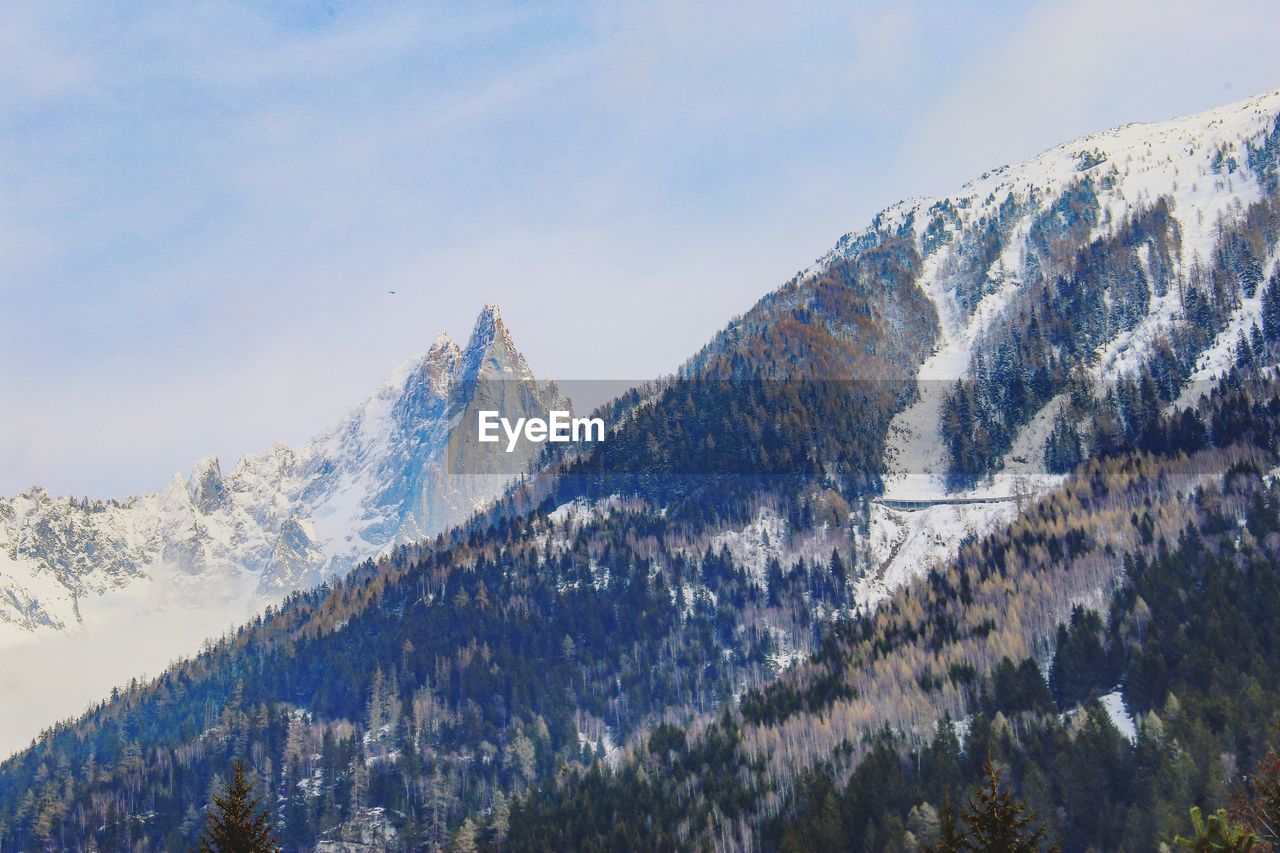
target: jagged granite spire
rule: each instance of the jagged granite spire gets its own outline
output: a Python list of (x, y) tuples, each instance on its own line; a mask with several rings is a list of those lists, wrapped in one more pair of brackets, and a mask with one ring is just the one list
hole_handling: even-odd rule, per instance
[(534, 376), (525, 359), (516, 346), (496, 304), (486, 304), (478, 316), (462, 356), (461, 373), (464, 380), (507, 380), (534, 381)]

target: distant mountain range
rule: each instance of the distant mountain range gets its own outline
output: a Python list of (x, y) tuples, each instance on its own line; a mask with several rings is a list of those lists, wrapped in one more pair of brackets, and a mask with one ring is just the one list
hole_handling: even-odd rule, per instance
[[(170, 654), (193, 651), (207, 634), (244, 619), (293, 591), (310, 588), (398, 545), (428, 538), (462, 520), (495, 497), (536, 448), (522, 443), (501, 468), (485, 469), (462, 440), (458, 425), (481, 403), (515, 417), (568, 407), (553, 383), (538, 383), (494, 305), (482, 310), (464, 348), (441, 332), (424, 355), (401, 365), (375, 393), (315, 439), (297, 448), (279, 444), (245, 457), (226, 473), (215, 456), (199, 460), (187, 476), (178, 474), (159, 492), (112, 500), (55, 498), (38, 486), (0, 502), (0, 644), (22, 649), (70, 630), (96, 643), (114, 645), (114, 632), (138, 633), (138, 623), (158, 613), (157, 635), (136, 641), (166, 647)], [(109, 674), (96, 663), (94, 677), (122, 681), (139, 672), (126, 644)], [(21, 653), (11, 653), (0, 664), (0, 684), (25, 665)], [(45, 670), (41, 677), (75, 680), (78, 662), (68, 658), (56, 675)], [(39, 703), (38, 692), (25, 701)]]

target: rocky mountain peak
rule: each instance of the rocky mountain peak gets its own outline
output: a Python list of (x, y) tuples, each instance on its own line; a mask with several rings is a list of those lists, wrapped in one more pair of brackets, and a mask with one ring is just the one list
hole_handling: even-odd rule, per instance
[(186, 484), (193, 505), (203, 512), (211, 512), (218, 508), (223, 502), (225, 491), (219, 460), (216, 455), (209, 455), (198, 461), (194, 466)]
[(447, 332), (441, 331), (434, 339), (425, 356), (425, 361), (429, 363), (450, 363), (456, 360), (461, 354), (462, 350), (452, 339)]
[(458, 484), (442, 477), (452, 430), (464, 419), (478, 386), (511, 379), (511, 398), (481, 396), (518, 416), (546, 410), (555, 385), (536, 381), (495, 304), (483, 307), (464, 349), (444, 331), (434, 337), (425, 353), (401, 365), (376, 391), (311, 441), (297, 447), (278, 442), (258, 453), (248, 454), (224, 472), (218, 457), (209, 454), (147, 495), (104, 503), (95, 510), (69, 498), (54, 499), (38, 485), (11, 500), (0, 499), (0, 545), (25, 539), (21, 558), (0, 570), (0, 581), (23, 593), (9, 600), (0, 595), (0, 634), (33, 631), (10, 602), (29, 599), (50, 611), (49, 626), (76, 624), (79, 609), (97, 606), (82, 590), (117, 588), (146, 573), (161, 580), (175, 570), (186, 578), (200, 571), (227, 587), (209, 600), (209, 607), (237, 607), (246, 594), (226, 592), (239, 584), (261, 579), (260, 592), (272, 598), (341, 572), (392, 544), (434, 534), (495, 496), (505, 482), (502, 477)]
[(496, 304), (486, 304), (478, 316), (463, 354), (459, 379), (466, 381), (489, 380), (494, 379), (532, 381), (534, 377), (526, 361), (517, 348)]

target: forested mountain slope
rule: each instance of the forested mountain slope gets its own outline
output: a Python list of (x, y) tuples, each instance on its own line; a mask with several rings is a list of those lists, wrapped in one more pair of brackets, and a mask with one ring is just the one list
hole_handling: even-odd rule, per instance
[[(483, 841), (516, 845), (781, 843), (791, 820), (804, 821), (798, 777), (809, 769), (841, 791), (886, 725), (898, 750), (928, 742), (940, 717), (980, 711), (1006, 657), (1029, 690), (1027, 659), (1049, 660), (1060, 623), (1081, 602), (1098, 610), (1133, 576), (1125, 562), (1156, 561), (1185, 528), (1240, 516), (1233, 468), (1267, 507), (1277, 411), (1270, 373), (1280, 332), (1280, 280), (1275, 261), (1280, 93), (1181, 121), (1128, 128), (1058, 148), (1022, 166), (994, 171), (951, 198), (897, 205), (730, 325), (669, 380), (632, 391), (605, 408), (612, 430), (603, 445), (546, 452), (538, 469), (470, 522), (291, 599), (148, 684), (133, 685), (0, 767), (0, 846), (68, 849), (181, 847), (193, 841), (217, 778), (237, 755), (252, 763), (288, 850), (362, 842), (393, 848), (440, 845), (481, 825)], [(871, 500), (880, 493), (941, 498), (949, 488), (968, 498), (1017, 490), (1020, 500), (903, 512)], [(1220, 391), (1190, 383), (1234, 364), (1242, 373)], [(616, 776), (578, 776), (596, 759), (622, 763)], [(655, 765), (646, 755), (656, 736), (662, 761), (687, 750), (689, 761)], [(559, 783), (512, 808), (510, 800), (557, 776)], [(648, 801), (654, 819), (627, 809)]]
[(1150, 850), (1189, 830), (1188, 806), (1224, 807), (1261, 760), (1280, 714), (1280, 481), (1274, 469), (1280, 425), (1280, 372), (1248, 365), (1230, 374), (1231, 388), (1215, 391), (1198, 408), (1159, 419), (1134, 446), (1086, 463), (1006, 528), (963, 546), (954, 562), (896, 592), (872, 615), (834, 630), (817, 656), (741, 699), (739, 707), (701, 716), (686, 727), (663, 724), (637, 740), (620, 760), (565, 770), (512, 807), (509, 836), (476, 818), (481, 837), (511, 849), (916, 849), (937, 842), (944, 802), (964, 803), (988, 759), (996, 760), (1065, 850)]

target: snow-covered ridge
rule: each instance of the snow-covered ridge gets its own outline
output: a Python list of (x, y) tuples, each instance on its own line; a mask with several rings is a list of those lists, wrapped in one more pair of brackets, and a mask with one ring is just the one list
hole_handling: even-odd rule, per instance
[[(1280, 90), (1192, 116), (1159, 123), (1129, 125), (1061, 144), (1022, 164), (997, 168), (966, 184), (958, 193), (936, 199), (914, 199), (887, 208), (866, 231), (848, 235), (814, 269), (822, 269), (875, 235), (910, 228), (926, 261), (918, 284), (936, 306), (941, 326), (935, 351), (919, 368), (923, 400), (895, 423), (889, 450), (903, 472), (886, 485), (887, 496), (932, 496), (945, 491), (941, 475), (941, 447), (937, 439), (939, 393), (928, 393), (964, 376), (977, 344), (1003, 313), (1026, 279), (1028, 223), (1080, 179), (1091, 176), (1099, 207), (1094, 237), (1122, 223), (1129, 215), (1167, 196), (1181, 237), (1176, 277), (1211, 259), (1221, 224), (1260, 196), (1259, 184), (1248, 166), (1249, 148), (1271, 131), (1280, 112)], [(970, 307), (960, 305), (954, 271), (967, 229), (980, 222), (996, 220), (1008, 202), (1023, 212), (985, 275), (980, 298)], [(1149, 312), (1135, 327), (1100, 346), (1092, 372), (1100, 379), (1129, 375), (1144, 361), (1153, 338), (1180, 318), (1177, 298), (1154, 296)], [(942, 225), (926, 237), (926, 231), (936, 222)]]
[[(1041, 491), (1059, 480), (1043, 471), (1044, 444), (1061, 399), (1052, 400), (1020, 431), (999, 472), (969, 491), (949, 494), (946, 482), (947, 453), (939, 431), (942, 405), (951, 383), (967, 376), (976, 350), (1035, 276), (1031, 233), (1035, 220), (1052, 214), (1054, 203), (1086, 179), (1097, 201), (1096, 223), (1084, 240), (1106, 236), (1163, 197), (1168, 200), (1178, 234), (1172, 278), (1184, 282), (1196, 267), (1211, 264), (1223, 224), (1234, 222), (1263, 192), (1252, 156), (1278, 125), (1280, 90), (1194, 115), (1160, 123), (1132, 124), (1058, 145), (1024, 163), (990, 170), (947, 197), (909, 199), (883, 210), (866, 230), (849, 234), (799, 278), (821, 274), (827, 267), (891, 235), (910, 234), (925, 261), (917, 283), (938, 311), (939, 330), (934, 349), (917, 371), (921, 399), (892, 422), (886, 454), (885, 498), (1004, 497)], [(863, 597), (870, 604), (910, 577), (947, 558), (967, 535), (980, 535), (1016, 512), (1011, 502), (940, 507), (910, 513), (875, 505), (867, 545), (874, 556)], [(1147, 312), (1132, 326), (1100, 344), (1088, 369), (1095, 381), (1132, 376), (1150, 357), (1155, 340), (1184, 319), (1179, 294), (1173, 290), (1152, 294)], [(1239, 333), (1258, 317), (1258, 300), (1246, 298), (1226, 329), (1202, 357), (1191, 379), (1201, 394), (1229, 360)], [(973, 262), (978, 234), (993, 223), (1003, 231), (997, 255), (985, 266)], [(1262, 259), (1267, 274), (1276, 267), (1275, 257)]]
[[(225, 472), (217, 457), (206, 457), (153, 493), (109, 501), (54, 497), (38, 486), (0, 502), (0, 647), (22, 645), (23, 653), (0, 656), (1, 719), (45, 722), (70, 712), (144, 669), (155, 672), (174, 655), (195, 651), (200, 641), (296, 590), (309, 588), (395, 546), (431, 535), (465, 518), (500, 493), (508, 478), (491, 472), (471, 477), (449, 454), (457, 423), (487, 383), (515, 383), (522, 393), (507, 395), (494, 405), (567, 407), (553, 384), (537, 382), (496, 308), (485, 306), (465, 347), (441, 333), (423, 356), (402, 363), (379, 389), (312, 440), (295, 448), (280, 443), (246, 456)], [(34, 671), (22, 664), (43, 644), (61, 647), (74, 641), (62, 635), (82, 636), (87, 648), (118, 647), (118, 653), (86, 673), (73, 652), (61, 653)], [(53, 680), (91, 684), (74, 704), (42, 707), (43, 684)], [(154, 623), (156, 636), (139, 629)]]
[(437, 532), (487, 501), (497, 490), (459, 495), (422, 493), (424, 470), (440, 467), (461, 398), (478, 381), (504, 379), (537, 384), (495, 306), (485, 306), (464, 349), (442, 332), (425, 355), (400, 365), (376, 392), (309, 443), (296, 448), (278, 444), (246, 456), (225, 474), (216, 456), (201, 458), (186, 476), (178, 474), (158, 492), (116, 501), (89, 501), (52, 497), (38, 486), (0, 504), (0, 626), (28, 630), (65, 627), (81, 619), (78, 610), (98, 595), (175, 570), (187, 576), (248, 574), (266, 598), (312, 585), (394, 545)]
[[(1199, 113), (1162, 122), (1134, 123), (1061, 143), (1020, 164), (997, 167), (964, 184), (958, 192), (937, 198), (917, 197), (902, 200), (879, 212), (868, 228), (843, 235), (833, 249), (800, 274), (801, 278), (818, 274), (836, 260), (856, 252), (879, 234), (891, 233), (910, 223), (919, 242), (933, 209), (949, 202), (958, 212), (960, 226), (993, 215), (1009, 194), (1023, 202), (1037, 189), (1043, 210), (1073, 181), (1086, 174), (1103, 174), (1115, 167), (1119, 184), (1104, 194), (1103, 222), (1118, 222), (1136, 206), (1149, 204), (1164, 194), (1172, 197), (1180, 220), (1195, 218), (1189, 214), (1227, 211), (1247, 204), (1258, 197), (1257, 185), (1249, 173), (1247, 146), (1271, 130), (1280, 111), (1280, 89)], [(1209, 217), (1183, 236), (1184, 259), (1208, 258), (1216, 232), (1216, 217)], [(1224, 177), (1221, 187), (1205, 179)]]

